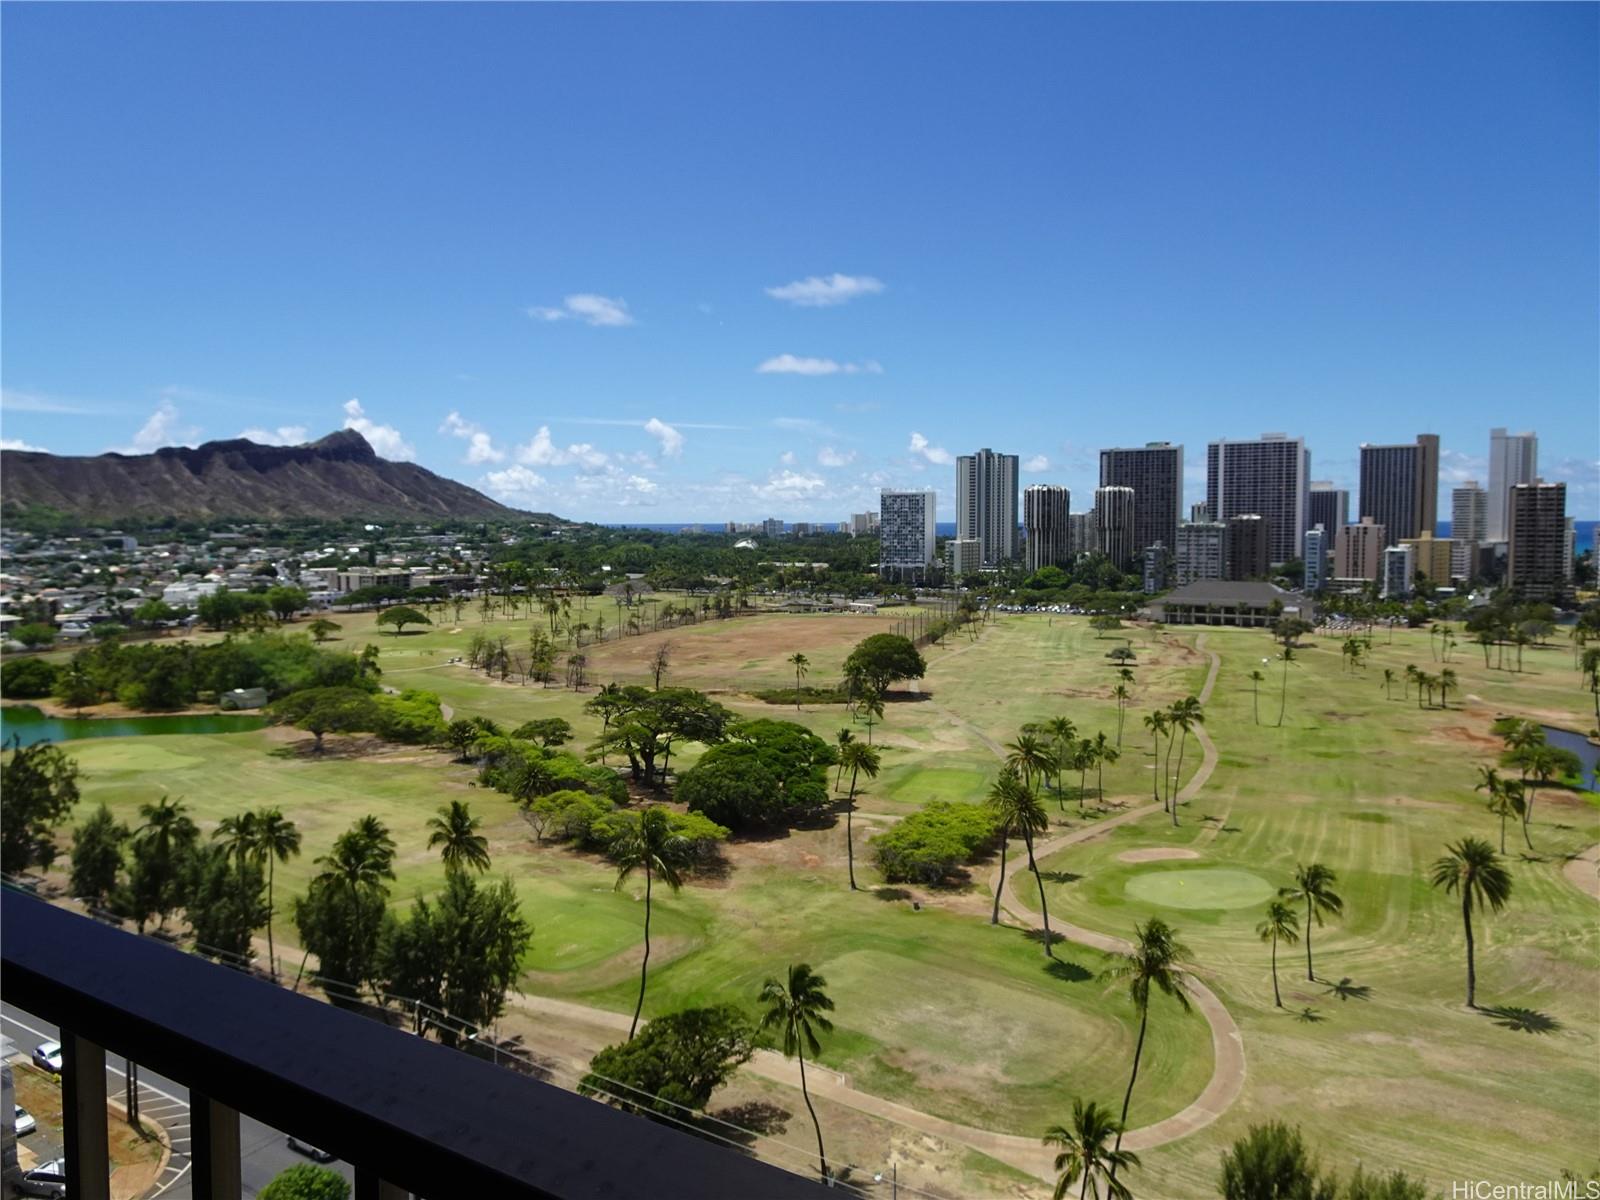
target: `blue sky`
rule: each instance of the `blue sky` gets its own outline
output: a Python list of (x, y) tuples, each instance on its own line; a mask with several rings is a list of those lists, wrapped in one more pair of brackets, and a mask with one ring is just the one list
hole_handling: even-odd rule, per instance
[(1202, 491), (1205, 442), (1278, 430), (1308, 438), (1315, 477), (1354, 482), (1357, 443), (1442, 434), (1445, 486), (1483, 470), (1490, 426), (1538, 430), (1543, 474), (1570, 483), (1574, 516), (1598, 516), (1600, 40), (1596, 5), (1298, 5), (1138, 6), (7, 5), (3, 51), (3, 438), (77, 455), (261, 432), (295, 441), (353, 423), (390, 457), (408, 457), (520, 505), (598, 520), (835, 519), (873, 505), (880, 485), (935, 486), (948, 519), (953, 455), (987, 445), (1023, 456), (1027, 482), (1065, 482), (1088, 508), (1099, 446), (1182, 441), (1193, 495)]

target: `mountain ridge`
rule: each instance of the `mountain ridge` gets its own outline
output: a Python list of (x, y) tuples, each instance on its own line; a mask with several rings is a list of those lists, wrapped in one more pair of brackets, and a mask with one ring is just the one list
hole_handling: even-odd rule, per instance
[(474, 489), (415, 464), (382, 459), (359, 432), (345, 428), (313, 441), (291, 446), (264, 445), (245, 438), (210, 441), (194, 447), (170, 446), (140, 456), (111, 452), (93, 456), (63, 456), (42, 451), (0, 450), (0, 498), (7, 513), (38, 505), (84, 519), (124, 519), (129, 517), (230, 518), (357, 517), (506, 519), (541, 516), (508, 507)]

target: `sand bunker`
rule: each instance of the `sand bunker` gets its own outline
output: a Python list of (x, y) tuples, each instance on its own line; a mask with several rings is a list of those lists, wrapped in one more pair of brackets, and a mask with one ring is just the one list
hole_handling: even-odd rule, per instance
[(1147, 848), (1125, 851), (1117, 856), (1118, 861), (1129, 863), (1143, 863), (1156, 861), (1200, 858), (1200, 853), (1186, 848)]

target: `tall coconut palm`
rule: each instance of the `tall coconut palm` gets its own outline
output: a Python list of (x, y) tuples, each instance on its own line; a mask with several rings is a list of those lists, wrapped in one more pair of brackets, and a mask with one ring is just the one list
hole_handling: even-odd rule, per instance
[(1188, 735), (1196, 725), (1204, 723), (1204, 713), (1198, 698), (1190, 696), (1172, 704), (1169, 714), (1169, 720), (1172, 726), (1182, 730), (1179, 746), (1177, 770), (1171, 782), (1171, 810), (1173, 825), (1177, 825), (1177, 813), (1182, 763)]
[(1446, 667), (1441, 670), (1437, 680), (1440, 693), (1440, 705), (1443, 709), (1448, 707), (1448, 691), (1458, 686), (1458, 678), (1452, 667)]
[(1386, 699), (1392, 700), (1392, 686), (1395, 676), (1394, 669), (1385, 667), (1383, 671), (1383, 684), (1386, 695)]
[(1472, 915), (1474, 907), (1488, 906), (1493, 913), (1501, 911), (1509, 899), (1512, 889), (1512, 877), (1500, 862), (1491, 845), (1480, 838), (1468, 837), (1453, 845), (1446, 845), (1447, 853), (1434, 863), (1431, 878), (1432, 886), (1444, 888), (1447, 893), (1458, 893), (1461, 897), (1467, 956), (1467, 1007), (1475, 1008), (1475, 969)]
[(1261, 940), (1271, 942), (1271, 966), (1274, 989), (1275, 1006), (1282, 1008), (1281, 996), (1276, 969), (1276, 951), (1279, 940), (1291, 945), (1298, 941), (1298, 919), (1293, 909), (1281, 900), (1269, 901), (1264, 919), (1257, 927), (1256, 931)]
[(213, 839), (219, 843), (226, 857), (234, 861), (241, 874), (248, 863), (257, 859), (258, 817), (255, 812), (249, 810), (223, 818), (213, 834)]
[[(1147, 1030), (1152, 988), (1174, 998), (1187, 1013), (1190, 1005), (1183, 988), (1184, 973), (1177, 962), (1191, 953), (1177, 938), (1175, 931), (1159, 918), (1152, 918), (1143, 925), (1135, 926), (1135, 941), (1130, 951), (1119, 956), (1119, 961), (1102, 973), (1104, 979), (1128, 979), (1130, 996), (1141, 1018), (1133, 1062), (1123, 1104), (1114, 1150), (1120, 1152), (1121, 1127), (1125, 1127), (1132, 1093), (1138, 1072)], [(1117, 1165), (1113, 1162), (1111, 1170), (1114, 1177)]]
[(992, 923), (997, 923), (1001, 892), (1005, 884), (1005, 856), (1007, 841), (1010, 836), (1022, 835), (1027, 851), (1030, 871), (1034, 874), (1040, 900), (1046, 955), (1053, 958), (1053, 938), (1049, 928), (1047, 903), (1033, 848), (1033, 837), (1049, 829), (1048, 815), (1038, 795), (1024, 782), (1015, 768), (1008, 766), (1001, 773), (988, 795), (988, 803), (996, 815), (1001, 837), (1002, 855), (1001, 878), (996, 893)]
[(346, 885), (353, 893), (363, 888), (380, 886), (385, 879), (393, 880), (394, 843), (383, 823), (369, 814), (336, 838), (330, 853), (315, 860), (322, 869), (317, 878), (321, 880), (336, 880)]
[(1145, 716), (1143, 722), (1147, 730), (1151, 731), (1153, 748), (1152, 784), (1154, 800), (1159, 803), (1163, 802), (1160, 786), (1160, 782), (1164, 773), (1161, 768), (1160, 746), (1162, 737), (1167, 735), (1170, 724), (1165, 710), (1158, 710)]
[(804, 653), (796, 652), (785, 660), (794, 667), (796, 682), (795, 686), (796, 692), (796, 710), (799, 711), (801, 707), (800, 698), (801, 681), (808, 672), (809, 666), (809, 659)]
[(1531, 776), (1525, 785), (1525, 802), (1522, 812), (1524, 834), (1531, 850), (1531, 840), (1527, 836), (1534, 799), (1534, 785), (1545, 786), (1554, 780), (1579, 773), (1581, 769), (1581, 762), (1572, 752), (1543, 742), (1543, 731), (1540, 729), (1541, 741), (1521, 756), (1525, 777)]
[[(176, 907), (177, 896), (175, 886), (182, 863), (198, 842), (199, 832), (182, 801), (163, 795), (157, 803), (141, 803), (139, 810), (143, 822), (133, 833), (132, 838), (135, 849), (143, 855), (163, 881), (158, 889), (163, 907), (158, 915), (162, 928), (172, 907)], [(139, 928), (143, 932), (144, 916), (139, 917)]]
[(612, 843), (611, 853), (618, 866), (618, 875), (614, 890), (618, 890), (635, 871), (642, 871), (645, 878), (644, 956), (642, 961), (639, 993), (629, 1035), (630, 1042), (637, 1029), (645, 993), (650, 945), (649, 937), (652, 901), (652, 881), (659, 877), (675, 894), (682, 886), (681, 867), (688, 857), (686, 840), (672, 830), (668, 810), (656, 805), (644, 810), (637, 821)]
[(1336, 916), (1342, 913), (1343, 899), (1332, 889), (1337, 880), (1336, 872), (1319, 863), (1297, 864), (1294, 886), (1280, 888), (1279, 897), (1297, 903), (1303, 900), (1306, 906), (1305, 937), (1308, 981), (1314, 981), (1311, 928), (1313, 921), (1319, 926), (1323, 924), (1324, 915)]
[(1294, 649), (1289, 646), (1285, 646), (1282, 652), (1283, 671), (1280, 698), (1280, 710), (1277, 721), (1276, 726), (1281, 727), (1286, 709), (1287, 683), (1290, 665), (1295, 661)]
[(883, 696), (881, 691), (869, 688), (857, 701), (857, 707), (868, 730), (868, 744), (872, 745), (872, 731), (874, 724), (883, 722), (885, 712)]
[(269, 969), (276, 977), (275, 949), (272, 924), (274, 905), (275, 866), (277, 862), (285, 862), (301, 853), (301, 834), (294, 822), (286, 818), (278, 808), (271, 807), (258, 810), (256, 824), (256, 851), (267, 866), (267, 932), (269, 944)]
[(839, 752), (839, 757), (836, 772), (835, 791), (840, 785), (844, 763), (843, 756), (843, 749), (854, 740), (854, 734), (847, 728), (840, 728), (836, 734), (836, 742)]
[(783, 1052), (786, 1057), (796, 1057), (799, 1063), (803, 1097), (814, 1124), (818, 1145), (820, 1173), (826, 1181), (828, 1172), (820, 1125), (810, 1099), (805, 1074), (805, 1055), (808, 1050), (815, 1059), (820, 1053), (821, 1047), (816, 1034), (832, 1032), (834, 1026), (824, 1014), (834, 1010), (834, 1003), (825, 993), (826, 980), (814, 972), (808, 964), (790, 964), (786, 983), (770, 976), (759, 993), (758, 1002), (765, 1007), (761, 1028), (781, 1031)]
[(1031, 732), (1023, 732), (1012, 742), (1006, 744), (1005, 765), (1014, 769), (1020, 774), (1025, 785), (1030, 786), (1035, 778), (1044, 779), (1056, 763), (1049, 747), (1041, 737)]
[(849, 767), (852, 775), (846, 807), (847, 821), (847, 855), (850, 890), (858, 890), (853, 871), (853, 814), (858, 776), (863, 775), (869, 779), (876, 779), (881, 765), (880, 753), (876, 748), (853, 741), (844, 746), (841, 756), (841, 765)]
[(1119, 683), (1112, 690), (1112, 696), (1117, 700), (1118, 723), (1116, 745), (1120, 749), (1122, 742), (1122, 738), (1125, 719), (1126, 705), (1132, 694), (1125, 683)]
[(1252, 683), (1253, 701), (1253, 715), (1255, 724), (1259, 726), (1259, 684), (1265, 680), (1265, 675), (1258, 669), (1252, 669), (1249, 676)]
[(1114, 1177), (1118, 1167), (1136, 1167), (1140, 1165), (1138, 1155), (1131, 1151), (1112, 1150), (1106, 1143), (1121, 1133), (1121, 1128), (1109, 1109), (1093, 1101), (1086, 1104), (1082, 1099), (1074, 1099), (1071, 1126), (1054, 1125), (1047, 1130), (1042, 1140), (1045, 1145), (1059, 1147), (1061, 1151), (1054, 1159), (1054, 1168), (1058, 1176), (1052, 1200), (1064, 1200), (1072, 1183), (1080, 1179), (1079, 1200), (1092, 1196), (1099, 1200), (1101, 1182), (1106, 1184), (1105, 1200), (1131, 1200), (1131, 1191)]
[(428, 843), (429, 850), (439, 845), (447, 872), (467, 868), (482, 872), (489, 868), (490, 862), (487, 839), (477, 832), (482, 822), (471, 815), (467, 804), (459, 800), (453, 800), (436, 811), (437, 815), (428, 820), (427, 825), (431, 832)]
[(1061, 776), (1066, 760), (1070, 757), (1072, 746), (1076, 737), (1076, 726), (1072, 720), (1064, 716), (1057, 716), (1046, 722), (1043, 727), (1043, 732), (1050, 740), (1050, 748), (1055, 759), (1056, 787), (1058, 807), (1064, 811), (1064, 799), (1062, 795)]
[(1094, 756), (1097, 773), (1097, 789), (1101, 808), (1104, 808), (1103, 768), (1107, 762), (1114, 763), (1119, 759), (1120, 755), (1116, 747), (1110, 743), (1104, 732), (1099, 731), (1094, 742)]

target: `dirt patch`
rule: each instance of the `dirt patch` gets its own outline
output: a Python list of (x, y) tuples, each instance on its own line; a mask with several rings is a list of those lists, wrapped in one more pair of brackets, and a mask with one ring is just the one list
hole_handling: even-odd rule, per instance
[(1202, 856), (1192, 849), (1172, 847), (1158, 847), (1124, 851), (1117, 856), (1118, 861), (1128, 863), (1142, 863), (1168, 860), (1197, 859)]
[(1469, 746), (1481, 751), (1497, 752), (1504, 747), (1501, 739), (1487, 732), (1474, 731), (1461, 726), (1450, 726), (1436, 729), (1427, 740), (1439, 740), (1454, 744)]
[(894, 621), (889, 616), (841, 615), (779, 615), (734, 618), (648, 633), (586, 648), (591, 675), (638, 683), (651, 676), (651, 661), (661, 643), (671, 642), (671, 663), (663, 682), (679, 682), (709, 676), (726, 681), (743, 669), (767, 667), (778, 682), (793, 682), (793, 668), (785, 668), (784, 658), (799, 651), (811, 658), (814, 685), (832, 678), (851, 648), (864, 637), (893, 629)]

